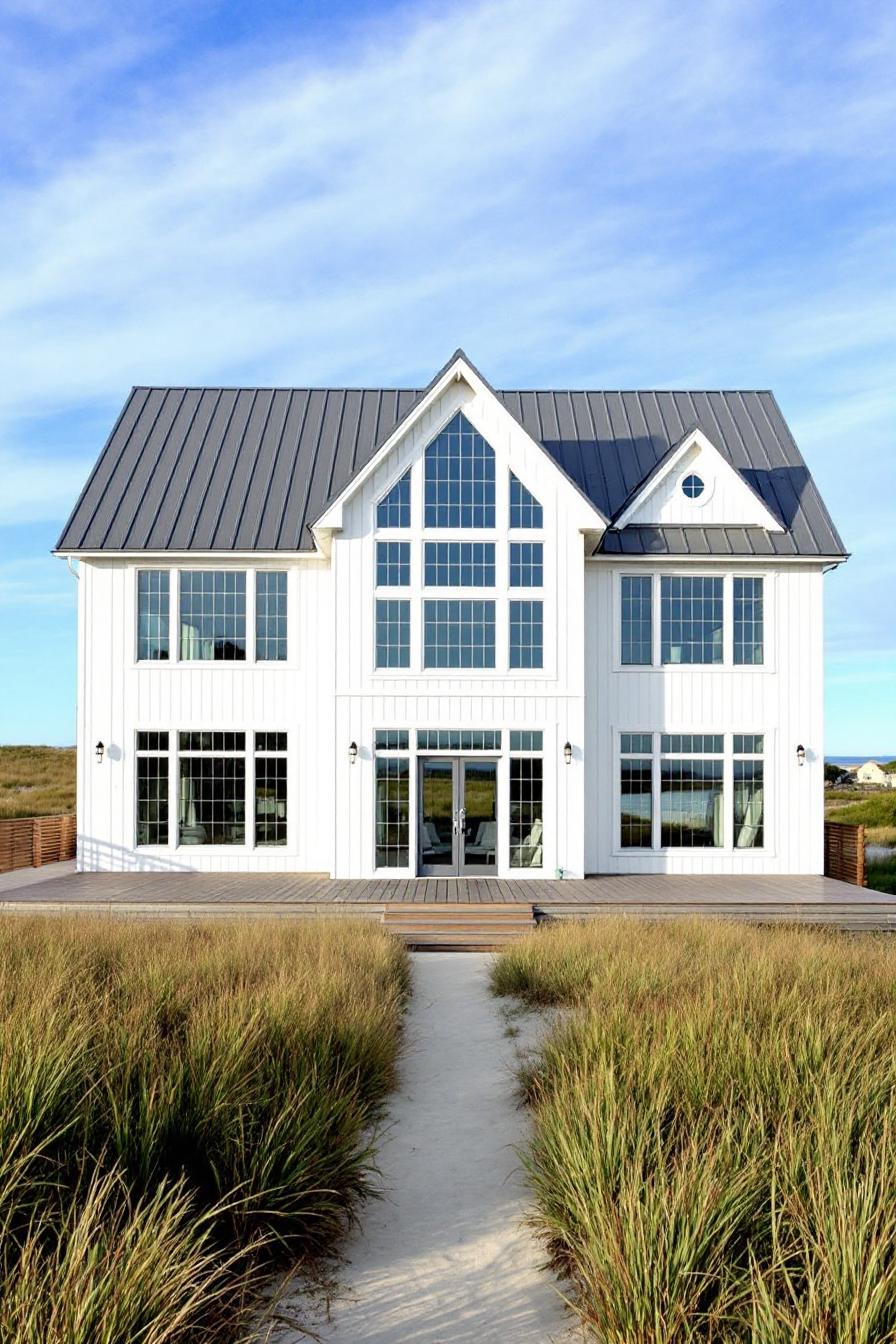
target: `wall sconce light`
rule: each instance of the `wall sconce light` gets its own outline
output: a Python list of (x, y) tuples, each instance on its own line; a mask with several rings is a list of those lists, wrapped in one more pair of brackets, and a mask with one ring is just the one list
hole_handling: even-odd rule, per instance
[(349, 749), (349, 759), (350, 765), (354, 765), (358, 755), (358, 749), (356, 741), (351, 741)]
[(100, 739), (95, 746), (95, 755), (97, 764), (101, 764), (103, 760), (105, 750), (104, 743)]
[(796, 752), (798, 764), (801, 768), (805, 764), (806, 756), (806, 752), (803, 745), (799, 744), (796, 749)]
[(572, 762), (573, 750), (572, 745), (568, 740), (564, 746), (563, 751), (564, 759), (566, 764), (568, 765)]

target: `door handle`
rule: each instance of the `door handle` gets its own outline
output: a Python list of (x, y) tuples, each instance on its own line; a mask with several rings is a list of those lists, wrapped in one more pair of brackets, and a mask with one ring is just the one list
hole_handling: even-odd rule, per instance
[(459, 819), (459, 834), (466, 836), (466, 813), (465, 808), (461, 808), (458, 815)]

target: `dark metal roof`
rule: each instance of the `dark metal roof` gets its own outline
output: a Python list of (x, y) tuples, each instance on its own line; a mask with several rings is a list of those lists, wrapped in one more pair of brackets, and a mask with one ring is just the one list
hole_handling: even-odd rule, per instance
[[(424, 391), (405, 389), (137, 388), (133, 389), (60, 538), (60, 551), (259, 550), (307, 551), (314, 547), (309, 529), (412, 409)], [(617, 391), (496, 391), (506, 408), (604, 515), (612, 519), (687, 430), (699, 426), (787, 529), (778, 535), (753, 528), (630, 528), (605, 534), (601, 553), (844, 556), (845, 549), (770, 391), (689, 392)]]

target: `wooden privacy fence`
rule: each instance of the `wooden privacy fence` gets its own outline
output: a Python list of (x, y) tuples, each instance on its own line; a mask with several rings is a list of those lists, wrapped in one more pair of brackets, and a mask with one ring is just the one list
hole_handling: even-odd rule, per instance
[(0, 872), (72, 859), (76, 853), (76, 819), (74, 815), (63, 815), (16, 819), (0, 819)]
[(865, 859), (865, 826), (852, 824), (830, 822), (826, 821), (824, 825), (824, 875), (860, 886), (866, 886)]

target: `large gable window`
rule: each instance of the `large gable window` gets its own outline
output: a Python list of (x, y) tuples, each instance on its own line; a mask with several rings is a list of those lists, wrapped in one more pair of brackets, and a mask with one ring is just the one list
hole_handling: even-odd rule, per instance
[(424, 605), (424, 668), (495, 668), (495, 601), (425, 600)]
[(376, 522), (378, 528), (409, 528), (411, 524), (411, 474), (410, 467), (377, 504)]
[(541, 529), (543, 525), (543, 510), (541, 505), (522, 482), (511, 472), (510, 477), (509, 512), (509, 524), (511, 528), (526, 529)]
[(463, 414), (459, 411), (427, 448), (425, 454), (424, 523), (427, 528), (495, 528), (495, 456), (492, 448), (473, 427)]
[(201, 660), (220, 661), (246, 660), (246, 574), (239, 571), (182, 571), (180, 577), (180, 656), (183, 661)]

